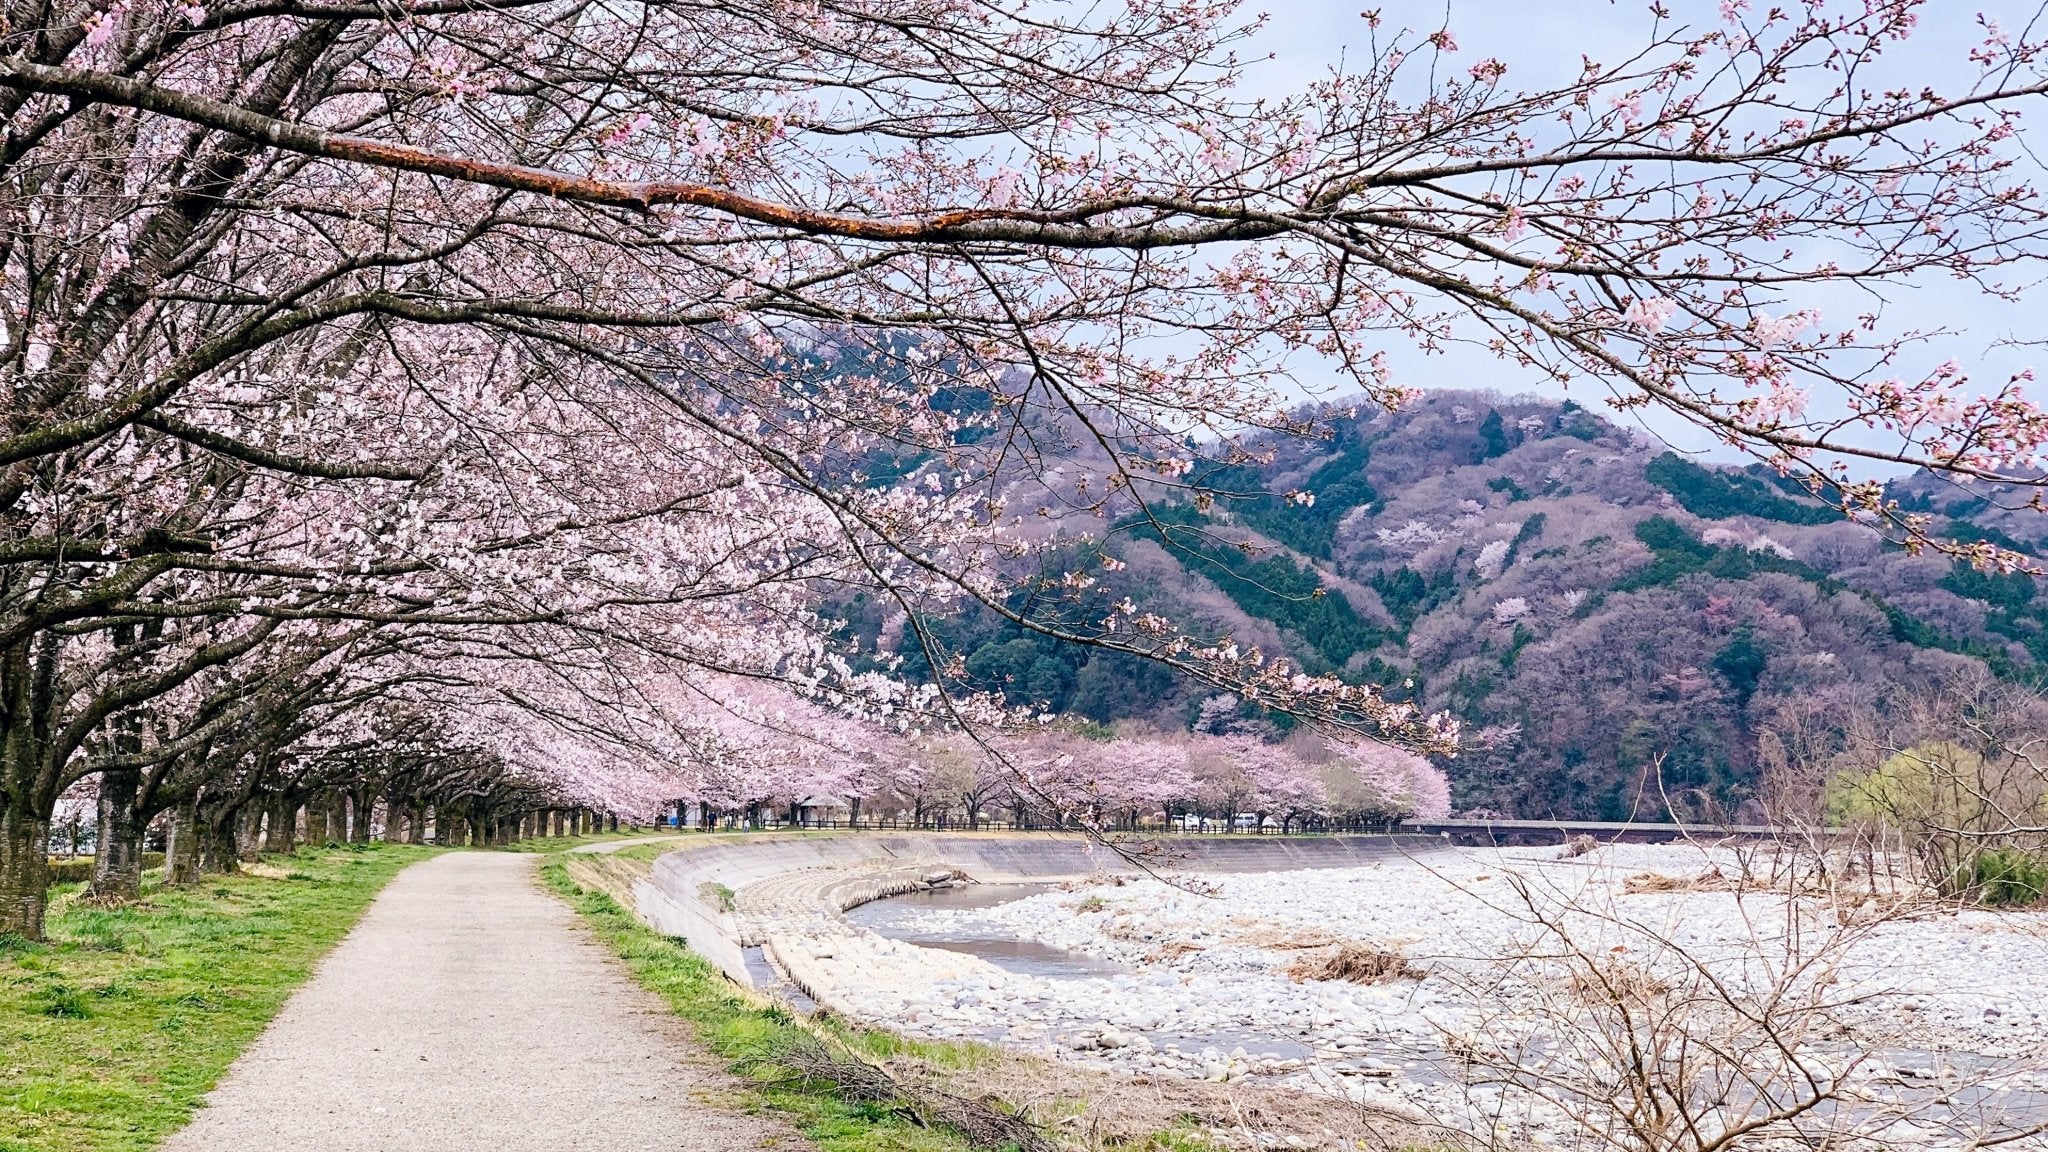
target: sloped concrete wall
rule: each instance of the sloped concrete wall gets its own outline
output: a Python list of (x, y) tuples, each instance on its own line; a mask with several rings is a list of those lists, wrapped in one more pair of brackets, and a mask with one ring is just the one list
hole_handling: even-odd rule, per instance
[[(752, 984), (746, 961), (746, 927), (741, 916), (723, 905), (721, 894), (793, 872), (818, 871), (821, 884), (836, 883), (845, 871), (921, 866), (955, 869), (982, 883), (1052, 883), (1107, 874), (1135, 874), (1143, 870), (1119, 854), (1079, 836), (1048, 833), (914, 833), (796, 832), (756, 835), (682, 847), (657, 859), (651, 881), (635, 887), (640, 918), (660, 932), (682, 938), (738, 982)], [(1392, 856), (1433, 850), (1443, 842), (1423, 835), (1298, 837), (1158, 837), (1125, 845), (1146, 867), (1157, 871), (1212, 874), (1362, 866)]]

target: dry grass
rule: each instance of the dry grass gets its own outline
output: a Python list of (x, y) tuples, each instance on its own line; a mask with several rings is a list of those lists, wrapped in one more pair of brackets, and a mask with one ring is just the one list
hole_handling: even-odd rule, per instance
[(1349, 940), (1320, 955), (1302, 957), (1284, 969), (1294, 981), (1315, 980), (1340, 980), (1361, 984), (1378, 984), (1404, 979), (1421, 979), (1426, 973), (1409, 963), (1405, 956), (1394, 950)]
[(633, 887), (637, 882), (649, 879), (652, 874), (652, 859), (629, 856), (623, 853), (606, 854), (594, 853), (564, 853), (561, 858), (570, 878), (579, 886), (587, 890), (603, 892), (626, 909), (638, 906)]
[(1574, 970), (1569, 979), (1573, 994), (1588, 1004), (1646, 1005), (1671, 992), (1673, 986), (1649, 972), (1643, 966), (1618, 959), (1608, 959), (1597, 972)]
[(1630, 895), (1658, 893), (1727, 891), (1733, 887), (1732, 882), (1716, 867), (1692, 877), (1676, 877), (1658, 873), (1646, 872), (1627, 877), (1623, 885), (1623, 892)]
[(1332, 1098), (1248, 1081), (1225, 1084), (1163, 1076), (1108, 1073), (1007, 1052), (997, 1052), (965, 1069), (937, 1069), (903, 1058), (890, 1063), (899, 1080), (932, 1075), (946, 1091), (971, 1098), (989, 1097), (1011, 1102), (1062, 1146), (1096, 1151), (1155, 1149), (1161, 1133), (1180, 1132), (1197, 1136), (1203, 1145), (1232, 1149), (1279, 1147), (1337, 1150), (1402, 1148), (1433, 1143), (1435, 1135), (1408, 1120)]
[(1297, 930), (1269, 928), (1263, 931), (1246, 934), (1235, 941), (1246, 946), (1276, 951), (1292, 951), (1334, 947), (1345, 943), (1342, 938), (1328, 932), (1317, 930), (1301, 931)]
[(942, 1077), (920, 1072), (917, 1064), (905, 1060), (901, 1066), (909, 1075), (870, 1060), (828, 1034), (791, 1028), (771, 1048), (772, 1061), (806, 1086), (831, 1086), (843, 1100), (872, 1105), (891, 1105), (900, 1101), (909, 1118), (922, 1125), (940, 1124), (960, 1134), (974, 1149), (1013, 1149), (1017, 1152), (1056, 1152), (1031, 1118), (1004, 1103), (996, 1094), (985, 1091), (967, 1095), (953, 1089)]
[(1560, 858), (1569, 859), (1580, 857), (1594, 852), (1601, 846), (1599, 841), (1589, 834), (1579, 834), (1569, 838), (1560, 853)]

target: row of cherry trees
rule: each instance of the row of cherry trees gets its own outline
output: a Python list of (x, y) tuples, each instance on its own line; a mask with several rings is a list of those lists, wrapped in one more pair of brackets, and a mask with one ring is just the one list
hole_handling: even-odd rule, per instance
[(1385, 828), (1413, 816), (1440, 817), (1449, 813), (1448, 783), (1441, 770), (1416, 754), (1374, 741), (1335, 743), (1316, 738), (1275, 744), (1254, 736), (1126, 735), (1097, 740), (1069, 732), (1043, 732), (979, 741), (966, 734), (895, 741), (836, 753), (816, 761), (793, 756), (735, 790), (727, 783), (677, 798), (674, 807), (678, 821), (699, 827), (779, 821), (887, 827), (976, 829), (991, 821), (1011, 827), (1072, 828), (1103, 834), (1178, 826), (1201, 817), (1229, 826), (1248, 816), (1254, 824), (1289, 830), (1332, 827)]
[[(1363, 30), (1371, 46), (1353, 69), (1272, 102), (1236, 96), (1243, 25), (1222, 0), (1135, 0), (1054, 14), (1009, 3), (660, 0), (619, 8), (562, 0), (9, 0), (0, 29), (0, 870), (0, 935), (42, 933), (50, 827), (61, 798), (89, 783), (99, 812), (101, 895), (133, 895), (144, 824), (170, 811), (205, 861), (313, 801), (326, 831), (339, 794), (480, 826), (544, 806), (639, 812), (678, 796), (775, 796), (766, 775), (878, 744), (832, 724), (906, 740), (1035, 724), (1026, 702), (945, 691), (959, 664), (919, 623), (970, 600), (1035, 633), (1132, 652), (1321, 728), (1453, 753), (1457, 722), (1144, 610), (1098, 543), (1189, 492), (1191, 436), (1226, 458), (1243, 430), (1321, 431), (1286, 414), (1302, 362), (1385, 405), (1404, 401), (1386, 346), (1473, 342), (1540, 378), (1599, 380), (1623, 403), (1652, 403), (1836, 494), (1846, 510), (1941, 547), (1836, 464), (1869, 457), (2033, 484), (2048, 422), (2014, 385), (1980, 400), (1951, 365), (1915, 366), (1915, 334), (1876, 315), (1819, 322), (1795, 296), (1805, 283), (1883, 293), (1925, 273), (2006, 293), (2031, 280), (2044, 223), (2017, 117), (2042, 94), (2036, 43), (1992, 28), (1945, 81), (1866, 90), (1865, 76), (1920, 17), (1910, 0), (1650, 16), (1642, 52), (1545, 90), (1515, 90), (1502, 61), (1461, 59), (1455, 34)], [(1006, 768), (1058, 811), (1129, 811), (1092, 758), (1015, 756)], [(903, 625), (895, 650), (851, 652), (828, 617), (836, 596), (888, 603)], [(909, 644), (938, 683), (892, 675)], [(1988, 545), (1960, 551), (1989, 564), (2021, 561)]]

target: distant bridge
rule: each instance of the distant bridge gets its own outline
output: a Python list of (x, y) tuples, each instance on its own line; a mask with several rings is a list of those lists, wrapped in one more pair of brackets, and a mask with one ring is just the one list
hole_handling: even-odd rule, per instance
[(1500, 846), (1560, 844), (1581, 834), (1602, 842), (1665, 843), (1683, 840), (1706, 842), (1777, 839), (1784, 830), (1770, 826), (1748, 825), (1720, 825), (1610, 821), (1582, 821), (1443, 819), (1403, 821), (1399, 827), (1400, 832), (1432, 836), (1469, 846)]

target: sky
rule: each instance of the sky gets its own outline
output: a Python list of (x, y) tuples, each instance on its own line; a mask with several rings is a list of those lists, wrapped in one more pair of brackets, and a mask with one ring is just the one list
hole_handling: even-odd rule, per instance
[[(1623, 56), (1646, 40), (1654, 24), (1646, 0), (1436, 0), (1267, 0), (1244, 9), (1271, 19), (1241, 55), (1248, 63), (1244, 92), (1279, 95), (1320, 78), (1345, 59), (1362, 55), (1370, 33), (1360, 9), (1374, 7), (1382, 14), (1381, 37), (1402, 26), (1425, 34), (1445, 26), (1455, 33), (1462, 61), (1494, 56), (1509, 65), (1505, 86), (1535, 89), (1576, 76), (1582, 55), (1609, 61)], [(2048, 339), (2048, 287), (2019, 303), (2004, 303), (1942, 277), (1898, 286), (1886, 310), (1914, 328), (1951, 328), (1956, 334), (1915, 352), (1915, 364), (1928, 368), (1953, 356), (1965, 366), (1981, 389), (1996, 389), (2018, 370), (2038, 362), (2048, 371), (2048, 348), (2001, 348), (2000, 341)], [(2025, 0), (1935, 0), (1922, 9), (1915, 37), (1887, 53), (1880, 78), (1913, 87), (1957, 88), (1972, 73), (1965, 56), (1983, 37), (1979, 14), (2017, 32), (2036, 20), (2041, 5)], [(1675, 418), (1639, 418), (1603, 408), (1604, 393), (1578, 389), (1568, 394), (1472, 348), (1429, 356), (1390, 343), (1398, 382), (1423, 387), (1482, 387), (1506, 393), (1566, 395), (1664, 439), (1676, 448), (1726, 460), (1734, 455)], [(1719, 0), (1666, 0), (1673, 21), (1698, 26), (1720, 25)], [(1862, 310), (1865, 302), (1818, 296), (1791, 305), (1815, 305), (1826, 315)], [(1886, 475), (1882, 466), (1858, 465), (1865, 474)], [(1836, 0), (1834, 7), (1860, 6), (1861, 0)], [(2036, 386), (2036, 397), (2048, 398), (2048, 384)]]

